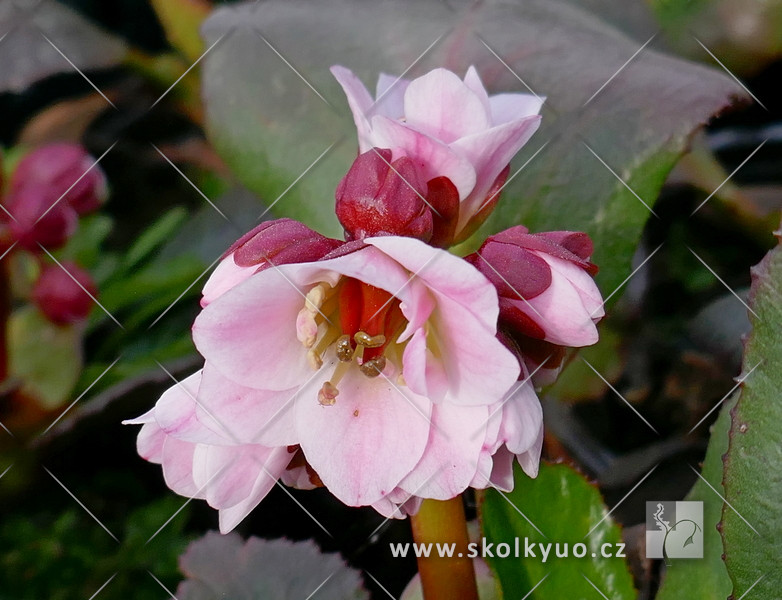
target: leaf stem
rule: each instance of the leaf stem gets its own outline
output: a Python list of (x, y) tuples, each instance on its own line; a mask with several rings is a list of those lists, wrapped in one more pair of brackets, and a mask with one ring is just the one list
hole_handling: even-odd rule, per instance
[[(418, 513), (410, 518), (414, 541), (418, 544), (431, 544), (431, 552), (429, 557), (418, 557), (418, 566), (425, 600), (478, 600), (477, 587), (472, 559), (467, 557), (469, 540), (464, 509), (461, 496), (443, 502), (429, 499), (424, 500)], [(453, 544), (453, 557), (439, 557), (437, 544), (442, 548), (444, 544)]]

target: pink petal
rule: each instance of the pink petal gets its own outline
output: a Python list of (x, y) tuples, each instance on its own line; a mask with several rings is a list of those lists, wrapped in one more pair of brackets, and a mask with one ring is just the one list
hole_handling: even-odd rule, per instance
[(297, 388), (281, 391), (259, 390), (242, 386), (224, 377), (208, 363), (204, 367), (196, 410), (199, 420), (204, 423), (219, 424), (219, 430), (234, 443), (251, 444), (260, 444), (268, 446), (285, 446), (299, 443), (296, 434), (293, 409)]
[(441, 176), (449, 178), (459, 192), (459, 196), (463, 199), (473, 190), (476, 180), (476, 172), (469, 160), (452, 150), (449, 146), (438, 140), (412, 128), (407, 124), (379, 115), (371, 119), (372, 133), (371, 139), (374, 146), (392, 149), (394, 159), (407, 155), (417, 165), (425, 181)]
[(404, 377), (407, 386), (416, 393), (426, 397), (435, 402), (440, 402), (447, 394), (449, 382), (448, 377), (441, 360), (435, 356), (427, 346), (427, 331), (422, 327), (415, 331), (414, 335), (409, 340), (403, 353)]
[[(519, 368), (517, 359), (496, 338), (496, 321), (499, 309), (495, 289), (486, 278), (467, 262), (445, 251), (433, 248), (416, 239), (388, 237), (365, 240), (393, 258), (423, 281), (437, 300), (437, 309), (432, 314), (429, 344), (436, 342), (440, 355), (439, 360), (449, 382), (448, 400), (463, 405), (491, 404), (499, 400), (518, 378)], [(420, 341), (409, 353), (405, 352), (403, 374), (410, 368), (412, 373), (420, 372), (420, 365), (412, 365), (414, 354), (420, 355)], [(421, 393), (419, 376), (414, 379), (417, 393)], [(430, 393), (435, 389), (427, 386), (426, 390)], [(439, 398), (432, 397), (432, 401), (439, 402)], [(401, 338), (408, 334), (406, 329)]]
[(273, 449), (266, 457), (263, 464), (263, 468), (259, 473), (248, 496), (236, 505), (219, 510), (219, 530), (224, 534), (229, 532), (233, 529), (255, 508), (273, 487), (291, 460), (293, 453), (288, 452), (287, 448), (282, 447)]
[(484, 441), (489, 412), (487, 407), (454, 406), (447, 403), (433, 405), (432, 411), (432, 425), (427, 446), (420, 461), (410, 473), (398, 485), (412, 495), (443, 500), (454, 498), (467, 488), (477, 471), (479, 458)]
[(494, 455), (493, 467), (490, 478), (491, 484), (502, 491), (508, 492), (512, 490), (514, 486), (513, 463), (514, 455), (503, 445)]
[(476, 184), (469, 196), (462, 203), (457, 231), (461, 230), (470, 218), (478, 212), (487, 199), (488, 192), (499, 174), (507, 166), (518, 151), (532, 136), (540, 124), (540, 116), (530, 116), (522, 119), (499, 125), (453, 142), (451, 148), (463, 155), (472, 164), (476, 174)]
[(147, 422), (142, 427), (138, 434), (137, 441), (137, 450), (139, 455), (146, 460), (152, 463), (161, 464), (163, 459), (163, 447), (166, 435), (155, 422)]
[(257, 267), (241, 267), (236, 264), (233, 259), (233, 255), (229, 255), (220, 262), (205, 284), (202, 293), (201, 306), (205, 307), (223, 294), (250, 277), (257, 269)]
[(404, 118), (404, 96), (410, 81), (406, 79), (395, 77), (381, 72), (378, 80), (376, 89), (375, 104), (372, 109), (372, 114), (378, 114), (383, 115), (392, 119), (398, 120)]
[(358, 133), (359, 146), (361, 154), (376, 145), (371, 142), (371, 130), (367, 118), (374, 101), (369, 92), (360, 80), (347, 68), (340, 66), (332, 66), (330, 70), (333, 75), (341, 86), (346, 95)]
[[(552, 268), (552, 282), (549, 288), (541, 294), (527, 302), (513, 301), (514, 305), (540, 325), (545, 332), (545, 340), (558, 345), (573, 347), (587, 346), (597, 342), (598, 334), (591, 312), (584, 305), (582, 294), (567, 277), (572, 274), (568, 269)], [(559, 261), (582, 274), (591, 281), (591, 277), (578, 267), (564, 261)], [(548, 257), (553, 265), (559, 259)], [(590, 308), (594, 308), (594, 302), (590, 302)]]
[(516, 457), (523, 470), (528, 476), (533, 478), (537, 477), (539, 469), (540, 458), (543, 444), (544, 434), (543, 424), (541, 424), (538, 434), (532, 446), (525, 452), (517, 455)]
[(414, 394), (407, 389), (392, 383), (382, 375), (376, 378), (367, 378), (354, 368), (349, 370), (338, 385), (339, 393), (333, 406), (319, 405), (316, 393), (299, 399), (296, 404), (296, 415), (301, 447), (308, 461), (329, 490), (344, 503), (350, 506), (360, 506), (374, 504), (390, 493), (420, 460), (428, 439), (431, 404), (427, 399)]
[(474, 66), (470, 66), (465, 74), (464, 83), (479, 99), (485, 110), (487, 115), (491, 115), (490, 100), (486, 90), (477, 71)]
[(193, 498), (204, 498), (204, 492), (195, 483), (193, 476), (194, 469), (199, 469), (202, 465), (194, 463), (194, 456), (197, 444), (179, 440), (168, 435), (164, 440), (162, 452), (162, 463), (164, 479), (167, 486), (175, 492), (183, 496)]
[(505, 399), (502, 408), (502, 422), (500, 430), (500, 439), (504, 441), (509, 451), (515, 454), (525, 452), (534, 445), (537, 436), (542, 425), (542, 408), (529, 379), (518, 383)]
[(564, 278), (568, 280), (578, 293), (585, 310), (590, 313), (593, 322), (596, 322), (604, 316), (604, 302), (595, 282), (591, 275), (578, 266), (569, 261), (558, 258), (542, 252), (538, 255), (545, 260), (549, 265), (552, 271), (558, 273)]
[(489, 102), (493, 126), (504, 124), (530, 116), (539, 114), (545, 99), (531, 94), (504, 93), (491, 96)]
[(481, 132), (491, 126), (489, 115), (480, 97), (452, 72), (445, 69), (434, 69), (425, 75), (412, 81), (407, 89), (404, 100), (406, 121), (412, 127), (448, 144), (460, 138)]

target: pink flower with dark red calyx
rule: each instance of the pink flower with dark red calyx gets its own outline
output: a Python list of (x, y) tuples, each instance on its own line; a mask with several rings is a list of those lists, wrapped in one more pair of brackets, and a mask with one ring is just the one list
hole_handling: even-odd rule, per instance
[(63, 262), (62, 267), (58, 265), (49, 265), (43, 268), (40, 275), (33, 288), (32, 295), (32, 301), (50, 321), (59, 324), (65, 324), (77, 322), (86, 318), (92, 308), (97, 289), (88, 272), (71, 262)]
[(0, 218), (8, 224), (11, 239), (30, 252), (40, 252), (42, 247), (52, 250), (63, 246), (78, 226), (78, 215), (70, 205), (63, 202), (55, 203), (56, 197), (52, 199), (48, 194), (48, 190), (31, 185), (14, 191), (9, 195), (4, 204), (5, 210), (0, 214)]
[[(348, 506), (372, 506), (387, 516), (401, 517), (417, 510), (421, 498), (451, 499), (476, 482), (490, 483), (494, 466), (491, 450), (505, 444), (498, 409), (521, 373), (518, 359), (497, 339), (498, 295), (489, 281), (464, 260), (410, 237), (382, 236), (345, 244), (315, 261), (272, 265), (253, 272), (243, 279), (231, 271), (213, 275), (212, 289), (220, 289), (195, 321), (194, 342), (205, 359), (204, 370), (163, 395), (153, 410), (136, 422), (146, 423), (138, 442), (141, 455), (163, 465), (171, 489), (192, 497), (203, 497), (221, 511), (221, 530), (230, 530), (278, 479), (304, 488), (322, 484)], [(232, 452), (247, 471), (220, 478)], [(208, 458), (213, 451), (219, 456), (211, 467)], [(233, 261), (246, 239), (232, 250)]]
[(60, 202), (67, 202), (78, 214), (85, 214), (98, 209), (106, 200), (108, 193), (106, 178), (99, 166), (95, 165), (95, 161), (81, 145), (70, 143), (54, 143), (33, 150), (21, 160), (11, 176), (10, 187), (12, 192), (31, 186), (46, 194), (46, 201), (50, 205), (65, 195)]
[(433, 227), (432, 212), (425, 198), (426, 186), (420, 179), (413, 162), (405, 156), (391, 162), (392, 150), (373, 148), (358, 157), (338, 186), (336, 192), (336, 214), (346, 233), (346, 239), (350, 240), (381, 235), (394, 235), (414, 237), (426, 241), (431, 240)]
[(588, 259), (592, 251), (592, 242), (586, 234), (575, 232), (552, 232), (532, 234), (523, 226), (518, 226), (489, 237), (475, 254), (466, 258), (498, 288), (501, 326), (516, 335), (520, 335), (562, 346), (577, 347), (594, 344), (599, 338), (595, 324), (604, 316), (602, 297), (592, 277), (598, 269)]
[(539, 127), (542, 98), (525, 94), (508, 94), (488, 95), (474, 67), (469, 68), (463, 81), (453, 73), (444, 69), (436, 69), (412, 81), (380, 75), (375, 100), (353, 72), (341, 66), (333, 66), (332, 72), (346, 93), (358, 132), (360, 152), (365, 152), (373, 147), (391, 148), (393, 160), (405, 155), (412, 160), (426, 181), (442, 176), (448, 178), (458, 190), (460, 205), (453, 243), (465, 239), (488, 215), (507, 176), (507, 168), (512, 158)]
[(261, 270), (285, 264), (316, 261), (341, 246), (344, 242), (323, 236), (295, 220), (285, 218), (264, 222), (243, 236), (230, 247), (204, 287), (201, 305), (204, 307), (223, 293)]

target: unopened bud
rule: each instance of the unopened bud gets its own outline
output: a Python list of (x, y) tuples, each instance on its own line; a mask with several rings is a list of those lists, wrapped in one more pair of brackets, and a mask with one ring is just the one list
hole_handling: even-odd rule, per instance
[(77, 322), (87, 317), (93, 305), (93, 298), (97, 292), (95, 285), (87, 272), (72, 262), (65, 262), (61, 265), (47, 265), (42, 271), (33, 289), (32, 296), (33, 302), (44, 314), (51, 321), (58, 324), (65, 324)]
[(5, 210), (0, 214), (0, 218), (8, 224), (12, 240), (31, 252), (41, 252), (41, 246), (47, 249), (56, 249), (62, 247), (78, 226), (78, 216), (73, 208), (65, 202), (58, 202), (38, 185), (24, 187), (11, 193), (4, 205)]

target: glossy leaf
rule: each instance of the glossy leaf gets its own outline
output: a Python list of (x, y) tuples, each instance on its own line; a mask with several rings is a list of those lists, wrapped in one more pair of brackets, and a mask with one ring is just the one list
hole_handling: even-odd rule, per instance
[[(596, 586), (604, 596), (615, 600), (634, 599), (636, 594), (625, 560), (619, 557), (601, 558), (601, 549), (605, 543), (606, 553), (617, 554), (616, 544), (622, 542), (620, 530), (610, 517), (598, 490), (569, 466), (542, 464), (537, 479), (530, 479), (516, 466), (514, 491), (507, 494), (492, 490), (486, 492), (481, 508), (481, 518), (486, 542), (494, 544), (495, 556), (486, 560), (498, 576), (505, 599), (526, 597), (532, 600), (551, 600), (565, 598), (597, 598)], [(502, 542), (510, 545), (510, 558), (501, 558), (496, 555)], [(565, 559), (556, 557), (556, 542), (562, 551), (566, 542), (571, 555)], [(572, 551), (578, 543), (585, 544), (585, 557), (572, 557)], [(534, 546), (535, 557), (525, 555), (525, 539)], [(514, 540), (519, 539), (520, 558), (514, 558)], [(550, 543), (550, 549), (545, 562), (540, 544), (545, 548)]]
[(782, 378), (782, 251), (778, 245), (754, 268), (749, 300), (753, 330), (746, 343), (743, 370), (746, 375), (738, 402), (732, 414), (728, 452), (725, 457), (724, 478), (725, 495), (728, 505), (723, 508), (722, 532), (728, 572), (734, 584), (733, 596), (741, 597), (752, 587), (751, 597), (761, 600), (778, 598), (782, 583), (782, 545), (778, 542), (782, 536), (782, 439), (782, 398), (780, 394)]
[(701, 472), (706, 481), (698, 479), (685, 500), (703, 502), (704, 534), (703, 543), (704, 559), (688, 560), (672, 559), (655, 600), (712, 600), (716, 598), (728, 598), (733, 588), (723, 558), (723, 545), (717, 526), (721, 519), (724, 504), (719, 494), (724, 494), (722, 483), (722, 474), (723, 468), (722, 457), (728, 448), (728, 432), (731, 421), (730, 412), (736, 404), (738, 394), (726, 401), (712, 429), (708, 447)]
[(3, 65), (0, 75), (0, 91), (20, 92), (40, 79), (59, 73), (77, 73), (70, 63), (76, 64), (81, 71), (111, 67), (119, 63), (126, 51), (126, 45), (122, 40), (105, 32), (73, 10), (54, 0), (43, 0), (39, 2), (18, 3), (9, 1), (0, 3), (0, 34), (3, 38), (0, 55)]
[(530, 162), (512, 179), (483, 234), (522, 222), (532, 229), (584, 229), (594, 237), (602, 287), (608, 295), (627, 276), (634, 247), (653, 204), (667, 174), (685, 148), (690, 133), (726, 105), (739, 88), (721, 73), (659, 54), (647, 47), (622, 70), (622, 66), (641, 46), (580, 8), (562, 0), (532, 0), (522, 3), (492, 1), (455, 9), (440, 1), (366, 3), (355, 0), (318, 1), (318, 19), (313, 18), (315, 2), (303, 0), (272, 1), (219, 9), (206, 21), (203, 30), (207, 44), (218, 43), (205, 59), (204, 88), (209, 134), (218, 151), (246, 185), (263, 196), (276, 214), (297, 218), (331, 236), (341, 233), (333, 213), (333, 190), (356, 156), (356, 133), (343, 95), (327, 70), (332, 63), (351, 67), (371, 89), (380, 71), (414, 77), (440, 65), (461, 73), (473, 63), (492, 92), (533, 92), (547, 97), (542, 127), (515, 162), (515, 169)]

